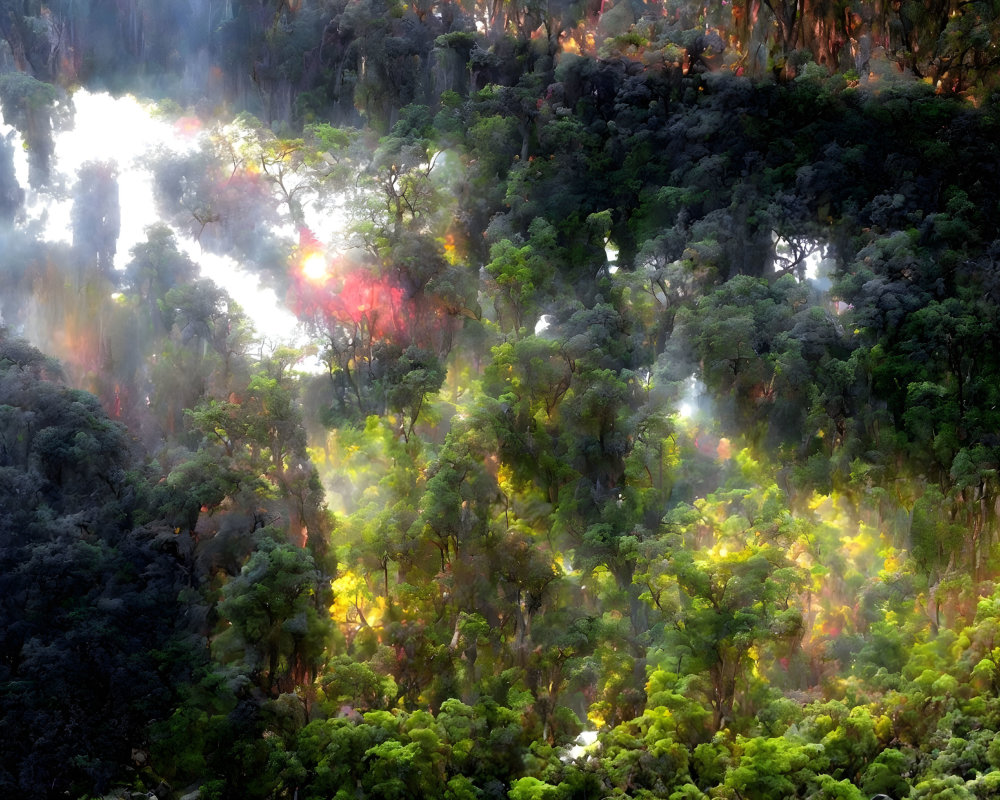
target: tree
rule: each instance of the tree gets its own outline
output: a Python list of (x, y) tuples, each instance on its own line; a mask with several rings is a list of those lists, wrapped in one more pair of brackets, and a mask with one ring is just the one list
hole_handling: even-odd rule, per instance
[(73, 225), (73, 244), (81, 261), (86, 264), (93, 263), (99, 273), (109, 277), (113, 273), (121, 220), (117, 174), (113, 164), (89, 162), (81, 167), (76, 188), (72, 215)]
[(264, 692), (287, 692), (294, 686), (311, 682), (323, 662), (331, 631), (331, 624), (325, 609), (317, 605), (325, 593), (319, 586), (320, 575), (309, 552), (282, 541), (273, 529), (263, 529), (258, 535), (257, 548), (238, 575), (225, 585), (217, 612), (230, 625), (214, 639), (213, 648), (223, 661), (238, 660)]
[(428, 396), (436, 394), (440, 389), (445, 379), (445, 370), (438, 359), (431, 353), (414, 346), (409, 346), (398, 359), (391, 362), (382, 381), (388, 409), (400, 415), (399, 427), (407, 441), (414, 434), (414, 429)]
[[(827, 766), (820, 746), (813, 744), (799, 744), (788, 738), (761, 738), (747, 739), (744, 743), (742, 757), (738, 766), (727, 774), (725, 784), (747, 798), (757, 800), (778, 795), (794, 796), (799, 789), (824, 771)], [(844, 797), (859, 800), (860, 792), (852, 786), (846, 786)]]
[(13, 795), (40, 791), (50, 795), (104, 793), (122, 778), (134, 751), (145, 747), (150, 722), (169, 714), (178, 686), (197, 657), (178, 600), (184, 577), (168, 534), (158, 525), (136, 526), (145, 493), (136, 453), (122, 425), (109, 420), (94, 396), (62, 386), (57, 365), (25, 342), (11, 339), (0, 329), (0, 631), (0, 744), (5, 754), (0, 771), (0, 790)]
[(542, 289), (555, 277), (551, 263), (552, 253), (555, 248), (555, 231), (543, 218), (535, 218), (529, 229), (530, 238), (527, 244), (517, 248), (510, 240), (505, 239), (492, 246), (490, 252), (490, 261), (485, 268), (496, 284), (502, 303), (495, 303), (500, 328), (518, 337), (523, 327), (530, 331), (534, 328), (545, 293)]
[[(36, 190), (48, 182), (50, 161), (54, 147), (52, 135), (53, 128), (63, 126), (72, 116), (72, 105), (56, 87), (24, 73), (15, 71), (4, 75), (0, 80), (0, 106), (3, 110), (4, 118), (21, 132), (29, 153), (29, 184)], [(5, 8), (2, 16), (7, 16), (8, 12)]]
[[(788, 559), (781, 544), (796, 533), (796, 524), (790, 517), (779, 489), (773, 486), (763, 491), (739, 490), (699, 501), (693, 509), (680, 506), (667, 517), (671, 528), (665, 574), (668, 590), (658, 589), (653, 596), (658, 609), (668, 614), (667, 643), (677, 660), (678, 673), (687, 659), (690, 673), (708, 673), (707, 699), (712, 711), (713, 731), (734, 723), (739, 698), (749, 705), (751, 654), (772, 640), (796, 645), (803, 635), (803, 617), (797, 599), (805, 584), (805, 571)], [(707, 534), (708, 539), (694, 550), (695, 541)]]
[(360, 205), (354, 210), (355, 226), (369, 252), (378, 257), (390, 246), (400, 241), (405, 233), (436, 232), (434, 224), (443, 206), (441, 191), (432, 173), (440, 155), (431, 137), (431, 121), (427, 107), (412, 105), (405, 108), (402, 117), (393, 127), (389, 135), (382, 138), (363, 174), (363, 191)]
[(14, 218), (24, 202), (25, 194), (23, 188), (19, 185), (15, 172), (13, 158), (13, 146), (9, 137), (0, 141), (0, 219), (9, 224)]

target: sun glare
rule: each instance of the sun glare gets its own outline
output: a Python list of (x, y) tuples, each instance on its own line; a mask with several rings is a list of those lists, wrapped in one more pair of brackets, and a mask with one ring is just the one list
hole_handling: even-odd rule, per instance
[(324, 254), (317, 252), (309, 254), (303, 261), (301, 267), (303, 276), (310, 281), (316, 283), (323, 283), (328, 279), (329, 275), (327, 260)]
[(678, 417), (685, 420), (691, 420), (699, 413), (699, 403), (704, 393), (704, 387), (701, 383), (696, 374), (693, 374), (684, 381), (684, 389), (676, 410)]

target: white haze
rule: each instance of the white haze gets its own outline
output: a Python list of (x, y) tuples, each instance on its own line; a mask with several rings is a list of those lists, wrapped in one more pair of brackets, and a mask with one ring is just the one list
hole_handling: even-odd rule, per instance
[[(50, 241), (72, 241), (72, 191), (81, 165), (92, 161), (117, 163), (121, 212), (121, 226), (115, 261), (116, 269), (124, 269), (131, 258), (130, 251), (137, 244), (146, 240), (146, 228), (159, 221), (153, 197), (153, 175), (143, 164), (143, 156), (158, 149), (183, 154), (199, 148), (201, 133), (181, 128), (171, 122), (152, 116), (152, 107), (130, 96), (115, 98), (106, 93), (94, 94), (80, 88), (73, 94), (74, 122), (71, 129), (54, 133), (55, 151), (51, 166), (52, 180), (40, 192), (29, 189), (27, 156), (21, 136), (0, 118), (0, 135), (12, 134), (16, 176), (26, 195), (25, 208), (26, 222), (36, 221), (41, 227), (43, 237)], [(201, 269), (203, 275), (220, 285), (243, 307), (261, 336), (273, 341), (298, 342), (302, 336), (297, 320), (280, 302), (272, 290), (261, 288), (258, 277), (244, 270), (231, 258), (204, 252), (192, 238), (174, 229), (178, 245)]]

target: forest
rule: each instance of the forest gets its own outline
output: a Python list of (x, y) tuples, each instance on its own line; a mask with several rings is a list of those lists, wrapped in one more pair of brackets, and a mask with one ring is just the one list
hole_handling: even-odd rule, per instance
[[(800, 0), (334, 0), (3, 0), (0, 4), (0, 109), (10, 132), (0, 136), (0, 796), (121, 800), (709, 800), (981, 800), (1000, 797), (1000, 5), (986, 0), (808, 3)], [(123, 164), (92, 159), (69, 181), (60, 171), (56, 133), (71, 128), (79, 89), (138, 97), (194, 145), (146, 155), (159, 220), (128, 253), (120, 253)], [(251, 313), (200, 271), (184, 243), (235, 262), (275, 293), (299, 322), (281, 341), (257, 332)], [(68, 202), (70, 237), (54, 242), (31, 211), (43, 197)]]

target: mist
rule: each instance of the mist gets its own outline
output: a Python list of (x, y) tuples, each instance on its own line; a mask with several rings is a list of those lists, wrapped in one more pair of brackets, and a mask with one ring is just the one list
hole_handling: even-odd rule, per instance
[(0, 782), (9, 796), (206, 798), (738, 798), (993, 797), (997, 778), (997, 374), (997, 123), (991, 11), (957, 3), (939, 20), (889, 8), (841, 18), (822, 9), (612, 3), (565, 5), (169, 2), (22, 7), (0, 12)]

